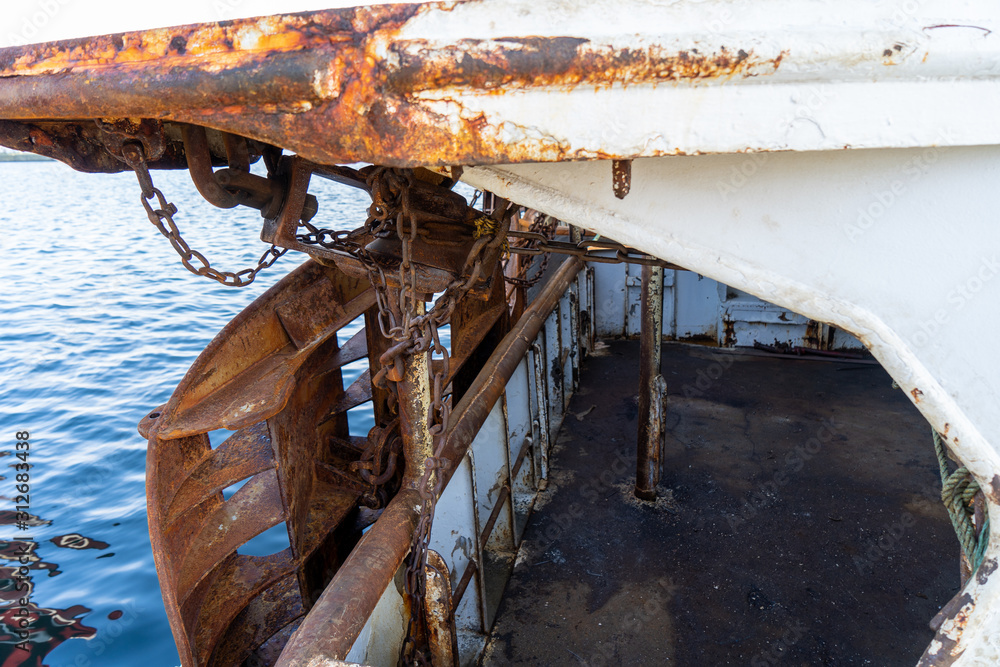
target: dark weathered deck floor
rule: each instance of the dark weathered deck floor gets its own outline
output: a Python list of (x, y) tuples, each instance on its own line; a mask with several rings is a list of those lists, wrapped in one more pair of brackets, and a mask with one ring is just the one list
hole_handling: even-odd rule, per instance
[(569, 409), (583, 418), (567, 415), (553, 457), (550, 484), (539, 496), (483, 665), (914, 665), (932, 636), (927, 623), (958, 589), (958, 544), (939, 500), (939, 481), (928, 425), (880, 367), (836, 362), (773, 359), (676, 344), (663, 346), (663, 367), (671, 399), (661, 501), (647, 505), (631, 498), (635, 460), (638, 343), (611, 343), (605, 353), (584, 362), (580, 388)]

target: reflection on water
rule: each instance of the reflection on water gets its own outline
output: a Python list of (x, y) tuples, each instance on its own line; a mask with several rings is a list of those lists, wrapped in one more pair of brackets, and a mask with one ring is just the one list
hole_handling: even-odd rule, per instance
[[(159, 592), (146, 523), (144, 478), (146, 442), (136, 433), (136, 425), (150, 408), (164, 403), (200, 351), (230, 319), (305, 258), (290, 252), (244, 290), (226, 288), (185, 272), (169, 244), (145, 219), (134, 174), (85, 175), (55, 163), (1, 163), (0, 172), (0, 346), (0, 447), (11, 447), (17, 430), (32, 432), (31, 515), (24, 531), (16, 530), (14, 479), (0, 477), (0, 667), (43, 664), (53, 667), (173, 667), (179, 663)], [(222, 211), (201, 201), (185, 172), (156, 172), (156, 183), (181, 211), (175, 218), (190, 246), (203, 251), (217, 268), (235, 270), (254, 265), (264, 248), (258, 239), (262, 220), (255, 211)], [(318, 179), (312, 189), (322, 206), (316, 221), (326, 227), (353, 228), (364, 222), (368, 198), (363, 192)], [(27, 618), (29, 651), (17, 650), (21, 618)], [(21, 603), (25, 581), (30, 591), (30, 605)], [(361, 418), (356, 433), (368, 433)]]
[[(44, 658), (54, 649), (65, 641), (72, 638), (93, 639), (98, 631), (84, 624), (81, 617), (92, 611), (89, 607), (77, 604), (64, 609), (40, 607), (35, 600), (34, 577), (46, 570), (49, 578), (62, 574), (57, 564), (41, 561), (38, 542), (29, 538), (0, 541), (0, 560), (7, 564), (0, 566), (0, 667), (12, 667), (19, 665), (42, 667)], [(57, 548), (88, 548), (80, 545), (93, 545), (97, 548), (108, 548), (108, 544), (74, 534), (51, 539)], [(27, 521), (20, 524), (30, 530), (52, 523), (33, 516)], [(15, 525), (15, 516), (10, 516), (5, 526)]]

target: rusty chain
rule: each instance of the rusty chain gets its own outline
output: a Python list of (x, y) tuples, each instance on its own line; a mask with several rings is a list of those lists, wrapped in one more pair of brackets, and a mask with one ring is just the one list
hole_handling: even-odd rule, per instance
[[(168, 202), (162, 192), (154, 186), (146, 161), (142, 146), (137, 143), (127, 143), (122, 147), (121, 154), (123, 159), (136, 173), (141, 189), (141, 201), (150, 221), (162, 235), (166, 237), (181, 259), (183, 266), (193, 274), (209, 278), (229, 287), (244, 287), (254, 282), (258, 273), (272, 265), (288, 251), (272, 244), (259, 259), (255, 267), (236, 272), (220, 271), (214, 268), (203, 254), (191, 248), (183, 238), (173, 218), (177, 211), (177, 206)], [(156, 202), (155, 207), (151, 202), (154, 198)], [(196, 266), (193, 260), (201, 266)]]
[[(383, 266), (372, 258), (366, 248), (350, 239), (352, 232), (320, 229), (306, 222), (300, 223), (308, 232), (296, 236), (300, 242), (340, 251), (355, 257), (366, 267), (375, 292), (378, 314), (377, 319), (382, 335), (394, 343), (379, 357), (380, 368), (372, 377), (373, 385), (389, 389), (398, 404), (398, 389), (394, 386), (403, 379), (404, 360), (419, 354), (429, 354), (431, 362), (431, 400), (427, 417), (433, 453), (427, 458), (417, 488), (421, 501), (420, 513), (406, 564), (405, 589), (411, 601), (411, 611), (399, 664), (429, 666), (431, 662), (427, 641), (428, 631), (424, 605), (426, 590), (425, 569), (436, 501), (444, 489), (444, 470), (449, 463), (442, 456), (448, 430), (451, 409), (450, 400), (445, 397), (446, 383), (450, 373), (450, 354), (440, 338), (439, 328), (448, 323), (460, 301), (483, 276), (483, 259), (506, 241), (506, 226), (498, 226), (495, 233), (478, 237), (457, 277), (448, 284), (429, 310), (424, 311), (422, 296), (417, 288), (416, 267), (412, 258), (412, 244), (418, 235), (417, 218), (411, 209), (410, 190), (414, 182), (413, 171), (383, 167), (375, 169), (366, 178), (375, 202), (370, 209), (366, 227), (371, 231), (377, 228), (394, 228), (401, 243), (401, 258), (397, 269), (399, 287), (393, 300)], [(390, 476), (387, 470), (374, 481)], [(364, 468), (371, 464), (363, 463), (357, 467)], [(371, 458), (378, 460), (374, 450)]]
[[(531, 278), (527, 278), (527, 272), (531, 265), (531, 261), (519, 263), (516, 276), (505, 276), (505, 281), (509, 284), (528, 289), (538, 283), (545, 274), (552, 253), (544, 253), (535, 273)], [(550, 216), (536, 212), (536, 217), (529, 227), (528, 231), (541, 234), (550, 241), (554, 236), (559, 222)], [(535, 239), (525, 239), (509, 245), (511, 253), (517, 254), (519, 249), (538, 247)]]
[[(432, 666), (428, 643), (428, 625), (425, 611), (427, 550), (437, 501), (444, 489), (444, 472), (449, 463), (443, 456), (451, 411), (450, 397), (445, 398), (446, 382), (450, 374), (450, 354), (440, 339), (439, 327), (448, 324), (459, 303), (483, 276), (483, 260), (499, 247), (504, 254), (545, 255), (533, 278), (525, 277), (531, 262), (522, 264), (516, 276), (504, 278), (512, 284), (530, 288), (542, 278), (551, 253), (573, 255), (592, 262), (670, 265), (617, 243), (593, 239), (570, 244), (553, 240), (557, 220), (543, 215), (525, 232), (509, 230), (511, 208), (506, 202), (493, 220), (477, 219), (477, 238), (462, 268), (428, 310), (423, 309), (423, 295), (417, 289), (416, 268), (412, 259), (412, 244), (418, 235), (417, 218), (410, 208), (410, 190), (414, 181), (412, 170), (380, 167), (368, 174), (367, 183), (373, 194), (377, 187), (390, 206), (372, 205), (365, 227), (393, 224), (401, 243), (396, 299), (392, 300), (384, 267), (361, 245), (350, 238), (353, 232), (316, 228), (305, 215), (299, 222), (308, 232), (296, 236), (300, 242), (342, 252), (357, 258), (366, 268), (375, 293), (381, 334), (394, 343), (380, 357), (380, 369), (372, 378), (373, 385), (387, 389), (397, 405), (399, 400), (396, 384), (403, 379), (404, 360), (419, 354), (429, 354), (431, 401), (427, 417), (433, 453), (426, 458), (417, 488), (422, 504), (406, 564), (405, 588), (411, 602), (411, 613), (399, 661), (400, 665)], [(253, 283), (258, 273), (272, 265), (288, 251), (272, 244), (253, 267), (236, 272), (218, 271), (203, 254), (187, 245), (174, 220), (177, 209), (153, 183), (142, 144), (130, 141), (121, 145), (120, 156), (136, 174), (141, 188), (141, 202), (151, 223), (169, 240), (185, 268), (194, 274), (210, 278), (226, 286), (242, 287)], [(395, 474), (402, 444), (393, 423), (379, 432), (353, 468), (371, 488), (363, 502), (370, 506), (383, 506), (387, 499), (383, 487)], [(614, 250), (612, 258), (594, 253)]]
[[(521, 239), (534, 242), (529, 246), (511, 246), (510, 250), (512, 254), (535, 255), (550, 253), (561, 254), (579, 257), (584, 261), (598, 263), (623, 263), (656, 266), (667, 268), (681, 268), (671, 263), (645, 254), (615, 241), (601, 240), (599, 236), (592, 239), (585, 239), (577, 243), (552, 240), (543, 234), (535, 231), (511, 231), (507, 234), (513, 239)], [(597, 254), (613, 250), (613, 256)]]
[(429, 432), (432, 443), (432, 454), (424, 462), (424, 470), (418, 483), (421, 505), (419, 518), (412, 540), (405, 573), (405, 589), (411, 601), (411, 612), (400, 658), (400, 665), (432, 665), (427, 640), (429, 631), (425, 610), (427, 550), (432, 527), (436, 501), (444, 487), (444, 469), (448, 463), (442, 456), (449, 424), (451, 405), (444, 396), (445, 382), (450, 372), (450, 355), (440, 339), (439, 327), (449, 322), (460, 300), (482, 276), (484, 256), (489, 249), (505, 239), (500, 235), (478, 240), (471, 250), (462, 271), (445, 289), (429, 311), (418, 313), (420, 300), (416, 285), (416, 268), (412, 260), (412, 242), (418, 235), (417, 220), (410, 209), (410, 191), (414, 175), (408, 170), (379, 168), (369, 176), (368, 182), (372, 189), (381, 188), (383, 200), (399, 203), (384, 210), (373, 204), (373, 217), (383, 223), (390, 222), (394, 212), (396, 231), (401, 241), (398, 300), (394, 308), (389, 304), (385, 278), (380, 269), (372, 278), (379, 304), (379, 322), (384, 335), (397, 342), (379, 358), (382, 366), (372, 382), (383, 382), (387, 378), (395, 382), (402, 380), (403, 361), (406, 357), (430, 352), (430, 358), (440, 357), (441, 364), (431, 364), (431, 403), (428, 416)]
[(380, 509), (385, 507), (389, 499), (389, 494), (386, 486), (394, 477), (398, 468), (399, 457), (402, 452), (402, 440), (399, 433), (399, 422), (398, 417), (385, 427), (375, 426), (368, 433), (368, 443), (359, 460), (350, 464), (350, 469), (358, 473), (362, 480), (369, 485), (369, 489), (361, 498), (361, 504), (372, 509)]

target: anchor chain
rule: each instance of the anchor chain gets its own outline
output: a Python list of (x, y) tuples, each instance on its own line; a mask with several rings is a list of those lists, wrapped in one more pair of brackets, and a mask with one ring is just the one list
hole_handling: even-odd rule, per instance
[(411, 612), (399, 662), (403, 665), (432, 665), (427, 639), (429, 634), (424, 602), (426, 591), (425, 568), (436, 502), (444, 487), (444, 470), (449, 463), (443, 456), (451, 410), (450, 402), (444, 395), (446, 380), (450, 373), (450, 358), (447, 348), (440, 340), (439, 327), (449, 322), (460, 301), (483, 276), (483, 258), (506, 241), (505, 229), (498, 227), (493, 235), (483, 235), (478, 238), (469, 253), (462, 270), (425, 314), (418, 314), (417, 302), (421, 300), (417, 289), (416, 268), (412, 259), (412, 243), (418, 236), (417, 221), (411, 209), (410, 192), (414, 179), (411, 171), (380, 167), (369, 176), (368, 181), (373, 193), (379, 188), (382, 201), (394, 203), (389, 206), (372, 205), (373, 223), (391, 224), (394, 213), (397, 236), (401, 239), (398, 302), (390, 305), (384, 272), (375, 262), (367, 264), (376, 291), (381, 332), (396, 343), (380, 357), (382, 367), (372, 380), (380, 386), (387, 380), (395, 384), (403, 379), (403, 359), (430, 352), (431, 358), (440, 357), (440, 364), (431, 363), (431, 400), (428, 419), (433, 454), (424, 461), (424, 470), (418, 483), (421, 505), (418, 523), (413, 536), (405, 574), (405, 589), (411, 601)]
[[(375, 291), (378, 315), (377, 319), (382, 335), (394, 343), (380, 357), (380, 369), (372, 377), (373, 385), (389, 389), (398, 406), (398, 384), (403, 378), (405, 360), (420, 354), (429, 354), (431, 358), (431, 399), (427, 417), (433, 452), (423, 463), (423, 471), (416, 485), (421, 501), (419, 519), (413, 536), (405, 572), (405, 590), (411, 601), (411, 613), (399, 661), (401, 665), (431, 666), (424, 601), (426, 594), (425, 567), (436, 502), (444, 487), (444, 471), (450, 463), (443, 457), (451, 410), (450, 397), (444, 396), (450, 371), (450, 354), (440, 338), (440, 327), (448, 324), (458, 304), (484, 276), (484, 258), (506, 245), (509, 207), (505, 206), (494, 219), (477, 219), (476, 240), (469, 252), (463, 267), (426, 312), (419, 312), (424, 297), (417, 287), (417, 275), (411, 247), (419, 232), (409, 195), (415, 179), (411, 170), (382, 167), (371, 171), (366, 180), (375, 202), (369, 209), (368, 230), (394, 228), (402, 244), (398, 270), (399, 287), (394, 296), (389, 289), (384, 267), (360, 244), (350, 240), (351, 232), (321, 229), (307, 222), (300, 223), (307, 231), (296, 236), (300, 242), (346, 253), (358, 259), (366, 268)], [(368, 464), (362, 461), (357, 468), (366, 468)]]
[(372, 509), (380, 509), (385, 507), (390, 497), (386, 486), (394, 477), (398, 468), (399, 457), (402, 452), (402, 440), (399, 433), (399, 422), (398, 418), (383, 428), (375, 425), (368, 434), (368, 443), (359, 460), (350, 464), (350, 468), (357, 473), (370, 488), (361, 498), (360, 503)]
[[(131, 142), (123, 145), (121, 151), (122, 159), (135, 171), (141, 187), (141, 201), (149, 219), (159, 232), (169, 240), (171, 245), (180, 257), (183, 266), (193, 274), (206, 277), (229, 287), (244, 287), (254, 282), (259, 272), (271, 266), (286, 253), (288, 249), (281, 249), (272, 244), (259, 259), (256, 266), (236, 272), (222, 271), (214, 268), (203, 254), (191, 248), (183, 238), (173, 218), (179, 209), (173, 204), (168, 202), (162, 192), (154, 186), (146, 161), (143, 148), (140, 144)], [(156, 202), (155, 207), (151, 202), (155, 197)], [(193, 261), (201, 265), (196, 267)]]

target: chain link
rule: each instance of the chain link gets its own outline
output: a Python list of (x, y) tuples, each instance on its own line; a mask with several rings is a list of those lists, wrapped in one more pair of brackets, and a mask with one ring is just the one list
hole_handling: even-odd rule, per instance
[[(405, 360), (419, 354), (430, 354), (431, 399), (427, 417), (433, 453), (425, 459), (417, 488), (421, 501), (420, 513), (406, 564), (405, 587), (411, 610), (399, 664), (405, 666), (431, 666), (431, 658), (427, 642), (428, 626), (425, 611), (427, 552), (437, 500), (443, 491), (445, 470), (449, 463), (443, 456), (451, 412), (450, 398), (445, 397), (446, 382), (450, 374), (450, 355), (440, 339), (439, 328), (449, 322), (460, 301), (483, 276), (485, 257), (513, 239), (508, 252), (530, 255), (546, 255), (535, 275), (529, 279), (525, 276), (530, 263), (521, 264), (518, 275), (506, 279), (517, 285), (532, 286), (543, 276), (550, 253), (574, 255), (589, 261), (667, 265), (621, 244), (594, 239), (573, 243), (552, 241), (558, 222), (552, 217), (542, 216), (525, 232), (509, 232), (509, 208), (505, 203), (503, 212), (494, 218), (504, 221), (476, 240), (461, 272), (444, 290), (427, 312), (419, 312), (418, 303), (422, 303), (416, 280), (416, 267), (412, 258), (412, 243), (418, 237), (417, 219), (411, 209), (410, 196), (413, 179), (412, 171), (382, 167), (369, 174), (367, 181), (374, 202), (366, 226), (367, 230), (394, 228), (401, 243), (396, 299), (392, 298), (383, 266), (373, 258), (364, 246), (351, 239), (355, 232), (320, 229), (307, 222), (300, 223), (307, 231), (296, 236), (300, 242), (346, 253), (358, 259), (367, 269), (375, 292), (380, 331), (393, 344), (379, 357), (380, 368), (372, 377), (373, 385), (389, 389), (397, 404), (399, 400), (397, 383), (402, 380)], [(607, 250), (615, 251), (612, 257), (595, 254)]]
[(366, 178), (374, 200), (366, 226), (370, 232), (377, 228), (394, 228), (401, 242), (397, 297), (392, 299), (384, 267), (373, 258), (363, 246), (350, 238), (354, 232), (320, 229), (308, 223), (301, 223), (307, 232), (296, 236), (300, 242), (343, 252), (355, 257), (367, 268), (375, 293), (381, 334), (394, 343), (379, 357), (380, 367), (371, 379), (375, 386), (387, 388), (397, 404), (399, 400), (397, 384), (402, 379), (405, 360), (419, 354), (429, 354), (431, 399), (427, 417), (433, 453), (425, 460), (417, 488), (421, 501), (420, 516), (413, 536), (405, 573), (405, 588), (411, 602), (411, 612), (399, 664), (429, 666), (431, 659), (427, 643), (428, 629), (424, 605), (426, 590), (425, 567), (436, 502), (444, 487), (444, 472), (449, 462), (442, 457), (451, 413), (450, 398), (445, 397), (446, 384), (450, 373), (450, 354), (440, 338), (440, 327), (448, 324), (459, 303), (483, 276), (485, 257), (506, 241), (506, 226), (500, 226), (495, 234), (479, 237), (470, 251), (462, 271), (446, 287), (428, 311), (420, 313), (422, 303), (411, 246), (418, 235), (417, 219), (411, 207), (410, 192), (414, 179), (412, 171), (382, 167), (375, 170)]
[(380, 509), (386, 506), (389, 496), (387, 485), (391, 482), (397, 472), (399, 456), (402, 452), (402, 441), (399, 431), (399, 419), (397, 418), (385, 427), (375, 426), (368, 433), (368, 443), (359, 460), (350, 464), (350, 468), (358, 474), (369, 485), (369, 489), (361, 498), (360, 503), (372, 509)]
[[(530, 231), (510, 231), (509, 236), (513, 239), (521, 239), (534, 242), (530, 245), (522, 246), (511, 245), (510, 250), (511, 254), (536, 255), (550, 253), (561, 254), (580, 257), (584, 261), (598, 263), (625, 263), (642, 265), (659, 266), (666, 268), (681, 268), (671, 263), (645, 254), (635, 249), (614, 241), (602, 240), (597, 236), (591, 239), (585, 239), (577, 243), (552, 240), (542, 233)], [(613, 256), (597, 254), (613, 250)]]
[[(267, 249), (259, 259), (255, 267), (236, 272), (220, 271), (214, 268), (203, 254), (191, 248), (183, 238), (173, 218), (179, 209), (173, 204), (168, 202), (162, 192), (154, 187), (141, 144), (135, 143), (126, 143), (122, 149), (122, 155), (126, 163), (135, 171), (141, 187), (141, 202), (150, 221), (162, 235), (166, 237), (179, 256), (184, 267), (193, 274), (209, 278), (229, 287), (244, 287), (254, 282), (258, 273), (271, 266), (286, 253), (288, 249), (280, 249), (274, 245)], [(150, 202), (155, 199), (155, 205)]]
[[(660, 260), (642, 255), (622, 244), (594, 239), (577, 244), (553, 241), (557, 220), (543, 215), (525, 232), (509, 232), (510, 208), (505, 205), (499, 223), (477, 238), (459, 275), (449, 283), (428, 311), (419, 313), (422, 294), (417, 288), (416, 266), (412, 258), (412, 244), (419, 234), (416, 216), (411, 209), (410, 192), (414, 178), (411, 170), (379, 167), (366, 178), (374, 199), (377, 195), (387, 206), (373, 205), (366, 226), (370, 232), (374, 225), (394, 225), (401, 244), (396, 300), (392, 298), (383, 266), (372, 257), (364, 246), (351, 239), (353, 232), (317, 228), (306, 220), (299, 220), (306, 233), (296, 235), (299, 242), (345, 253), (358, 259), (366, 268), (375, 293), (380, 333), (394, 343), (380, 357), (380, 369), (372, 378), (372, 385), (388, 389), (393, 402), (389, 407), (397, 413), (399, 398), (397, 384), (402, 379), (405, 360), (419, 354), (429, 354), (431, 397), (427, 418), (433, 453), (424, 462), (418, 485), (421, 507), (406, 566), (405, 587), (411, 602), (411, 612), (399, 664), (431, 666), (425, 605), (427, 552), (437, 500), (443, 491), (445, 471), (449, 463), (443, 456), (451, 412), (450, 396), (445, 398), (446, 383), (450, 373), (450, 354), (440, 339), (439, 327), (447, 325), (460, 302), (483, 276), (485, 258), (500, 247), (506, 256), (508, 237), (514, 240), (508, 252), (527, 255), (545, 255), (534, 277), (525, 277), (531, 262), (522, 263), (517, 276), (504, 278), (512, 284), (529, 287), (541, 280), (551, 253), (575, 255), (587, 261), (617, 263), (623, 262), (670, 266)], [(151, 223), (167, 238), (188, 271), (237, 288), (252, 284), (258, 273), (273, 264), (288, 251), (273, 245), (260, 257), (256, 266), (235, 273), (213, 269), (206, 257), (185, 242), (174, 220), (177, 209), (152, 182), (142, 145), (130, 142), (122, 146), (122, 158), (135, 171), (141, 187), (141, 201)], [(391, 435), (389, 425), (354, 467), (371, 487), (369, 503), (381, 505), (385, 499), (381, 487), (394, 476), (400, 445), (399, 437)], [(614, 257), (595, 254), (613, 249)]]
[[(550, 258), (552, 253), (544, 253), (532, 279), (527, 278), (527, 272), (532, 262), (520, 262), (516, 276), (505, 276), (505, 281), (510, 284), (528, 289), (538, 283), (545, 274)], [(536, 213), (537, 217), (530, 225), (528, 231), (540, 234), (550, 241), (555, 234), (558, 223), (556, 219), (544, 214)], [(510, 245), (509, 249), (512, 254), (518, 254), (518, 248), (537, 248), (538, 242), (534, 239), (524, 239)]]
[[(416, 268), (412, 259), (412, 244), (418, 233), (416, 216), (412, 213), (409, 194), (414, 179), (411, 171), (383, 168), (375, 171), (368, 180), (373, 192), (380, 187), (382, 199), (393, 203), (386, 212), (386, 216), (396, 213), (396, 232), (401, 241), (401, 254), (397, 308), (385, 308), (384, 313), (390, 337), (398, 343), (381, 356), (382, 367), (373, 380), (378, 383), (387, 377), (396, 382), (402, 379), (402, 363), (404, 358), (429, 352), (431, 393), (428, 421), (433, 453), (424, 462), (424, 470), (418, 483), (421, 506), (419, 519), (413, 536), (405, 574), (405, 589), (411, 600), (411, 612), (400, 660), (401, 665), (432, 665), (427, 640), (429, 632), (425, 609), (427, 552), (437, 500), (444, 488), (444, 470), (448, 463), (442, 456), (450, 419), (450, 401), (444, 398), (445, 383), (450, 371), (450, 357), (447, 348), (440, 342), (439, 327), (449, 322), (458, 303), (481, 277), (483, 258), (492, 241), (474, 244), (464, 267), (471, 270), (467, 278), (461, 273), (448, 285), (429, 311), (419, 315)], [(385, 275), (372, 276), (377, 292), (385, 288)], [(434, 357), (440, 357), (440, 364), (433, 363)], [(388, 302), (387, 292), (380, 301)]]

